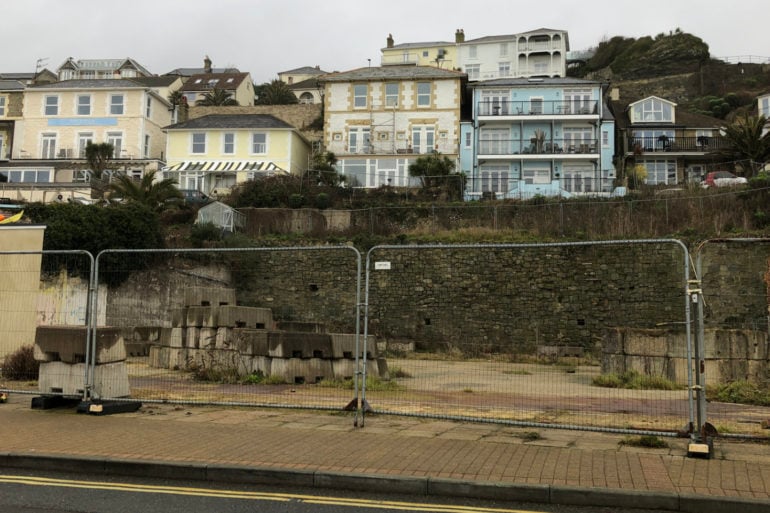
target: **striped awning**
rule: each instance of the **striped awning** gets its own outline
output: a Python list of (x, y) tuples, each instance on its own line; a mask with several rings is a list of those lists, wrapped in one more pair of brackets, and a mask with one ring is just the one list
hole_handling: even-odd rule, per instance
[(270, 171), (278, 173), (285, 173), (287, 172), (272, 162), (262, 161), (185, 161), (165, 167), (161, 171), (168, 172), (191, 171), (222, 172), (257, 171)]

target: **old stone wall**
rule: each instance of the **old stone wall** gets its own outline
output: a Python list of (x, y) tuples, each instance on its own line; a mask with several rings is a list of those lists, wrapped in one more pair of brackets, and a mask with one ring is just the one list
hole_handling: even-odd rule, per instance
[(321, 236), (334, 232), (344, 231), (350, 227), (351, 210), (286, 209), (282, 208), (273, 209), (269, 208), (242, 208), (238, 210), (246, 216), (244, 232), (251, 236), (261, 236), (267, 234), (277, 234), (300, 233)]

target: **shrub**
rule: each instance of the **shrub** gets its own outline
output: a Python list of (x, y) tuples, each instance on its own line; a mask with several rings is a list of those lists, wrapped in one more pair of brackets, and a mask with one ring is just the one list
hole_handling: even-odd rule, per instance
[(193, 246), (197, 248), (204, 247), (207, 243), (220, 241), (222, 237), (222, 230), (212, 223), (197, 223), (192, 226), (190, 233), (190, 241)]
[(33, 346), (23, 346), (14, 352), (6, 355), (3, 361), (1, 375), (7, 379), (12, 380), (37, 380), (39, 371), (39, 362), (34, 359), (34, 353)]
[(708, 399), (724, 402), (765, 406), (770, 406), (770, 391), (760, 389), (758, 386), (745, 380), (739, 380), (726, 384), (718, 385), (707, 390)]
[(638, 437), (627, 437), (618, 444), (625, 445), (636, 447), (655, 448), (667, 448), (668, 446), (667, 442), (654, 435), (643, 435)]
[(293, 209), (301, 208), (303, 205), (305, 200), (303, 195), (296, 193), (289, 195), (289, 207)]
[(648, 375), (644, 375), (634, 371), (627, 371), (619, 375), (614, 373), (597, 376), (592, 379), (592, 385), (609, 388), (620, 388), (642, 390), (677, 390), (683, 387), (668, 379), (662, 376)]

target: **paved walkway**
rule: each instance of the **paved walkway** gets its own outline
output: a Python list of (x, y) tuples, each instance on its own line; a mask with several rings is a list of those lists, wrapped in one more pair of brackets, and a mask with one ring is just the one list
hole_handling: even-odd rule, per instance
[(46, 410), (31, 409), (31, 396), (11, 394), (7, 404), (0, 404), (0, 467), (35, 467), (150, 475), (338, 487), (444, 495), (460, 495), (557, 503), (649, 507), (681, 511), (725, 511), (729, 506), (740, 512), (770, 511), (770, 445), (716, 441), (712, 459), (688, 458), (686, 439), (667, 439), (668, 449), (644, 449), (621, 444), (625, 436), (577, 431), (524, 429), (491, 424), (475, 424), (368, 414), (364, 428), (355, 428), (350, 413), (268, 409), (243, 409), (145, 404), (138, 412), (99, 416), (76, 413), (75, 407)]

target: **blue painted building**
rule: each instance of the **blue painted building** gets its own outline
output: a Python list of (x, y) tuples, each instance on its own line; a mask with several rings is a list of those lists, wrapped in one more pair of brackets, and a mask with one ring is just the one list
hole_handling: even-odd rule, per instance
[(552, 196), (609, 195), (613, 193), (616, 174), (613, 162), (615, 125), (614, 119), (603, 98), (606, 85), (599, 82), (570, 78), (512, 78), (469, 83), (472, 102), (472, 120), (461, 124), (460, 167), (468, 177), (466, 198), (473, 199), (485, 197), (527, 199), (537, 195)]

